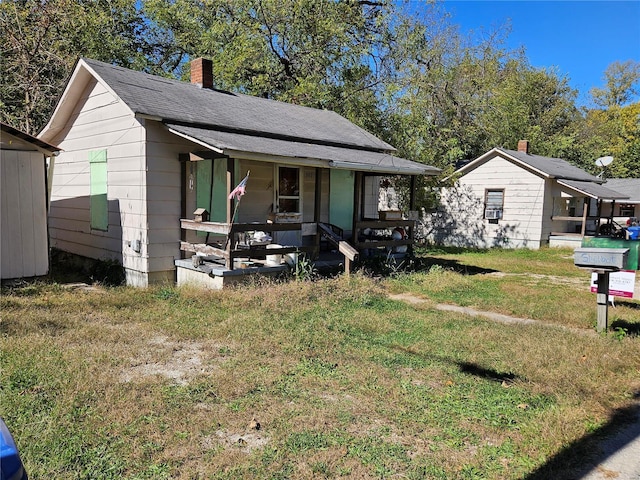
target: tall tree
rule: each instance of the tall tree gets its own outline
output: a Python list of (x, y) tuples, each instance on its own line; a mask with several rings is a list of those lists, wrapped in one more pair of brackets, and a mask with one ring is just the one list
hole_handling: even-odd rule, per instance
[(606, 108), (618, 106), (621, 107), (635, 100), (640, 93), (640, 62), (630, 60), (623, 62), (617, 61), (608, 66), (604, 73), (603, 78), (605, 82), (604, 88), (593, 87), (590, 93), (596, 105)]
[(124, 66), (142, 69), (148, 66), (147, 55), (153, 52), (153, 45), (148, 44), (146, 35), (147, 25), (136, 7), (136, 0), (98, 0), (83, 2), (72, 0), (7, 0), (0, 3), (0, 24), (2, 67), (2, 81), (0, 85), (0, 113), (2, 120), (34, 135), (44, 126), (55, 105), (74, 64), (79, 56), (86, 56)]
[(389, 74), (387, 59), (390, 51), (388, 29), (391, 7), (387, 2), (294, 0), (209, 0), (200, 2), (191, 0), (146, 0), (144, 7), (147, 14), (160, 28), (169, 32), (174, 41), (175, 52), (185, 60), (190, 57), (203, 56), (213, 58), (216, 87), (314, 107), (332, 109), (359, 123), (378, 123), (377, 92), (384, 88), (384, 77)]

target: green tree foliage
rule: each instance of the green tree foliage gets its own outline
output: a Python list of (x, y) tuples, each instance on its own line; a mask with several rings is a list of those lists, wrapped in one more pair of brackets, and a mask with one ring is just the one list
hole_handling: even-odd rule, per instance
[(395, 144), (401, 145), (406, 155), (443, 168), (448, 172), (453, 171), (456, 161), (475, 158), (495, 146), (515, 149), (519, 139), (530, 139), (535, 153), (546, 155), (565, 154), (571, 150), (573, 122), (580, 116), (575, 104), (576, 92), (569, 88), (567, 79), (559, 77), (553, 72), (531, 67), (522, 52), (511, 52), (503, 49), (500, 35), (489, 36), (481, 45), (465, 45), (462, 39), (450, 35), (439, 52), (431, 50), (432, 57), (423, 69), (412, 65), (404, 95), (398, 99), (399, 108), (395, 117), (394, 131), (398, 136)]
[(34, 135), (45, 125), (60, 95), (78, 57), (85, 56), (128, 67), (140, 69), (147, 67), (146, 55), (152, 52), (153, 46), (148, 43), (145, 24), (133, 0), (99, 0), (84, 2), (73, 0), (10, 0), (0, 2), (2, 81), (0, 85), (0, 109), (2, 120)]
[(608, 66), (604, 73), (603, 78), (605, 82), (605, 88), (593, 87), (590, 93), (594, 101), (598, 106), (606, 108), (618, 106), (622, 106), (629, 103), (640, 94), (640, 62), (629, 60), (624, 62), (615, 62)]
[(594, 109), (587, 111), (579, 133), (578, 141), (583, 161), (581, 166), (592, 173), (599, 173), (602, 168), (595, 166), (594, 161), (601, 156), (609, 155), (614, 157), (614, 161), (605, 172), (607, 177), (622, 178), (640, 178), (640, 102), (621, 107), (615, 106), (606, 109)]
[(581, 110), (576, 107), (576, 92), (569, 87), (568, 80), (553, 71), (531, 67), (524, 51), (508, 51), (504, 46), (510, 27), (499, 28), (476, 41), (461, 35), (437, 2), (425, 2), (404, 11), (402, 1), (374, 0), (8, 0), (0, 2), (2, 65), (0, 112), (2, 120), (30, 133), (37, 133), (46, 123), (79, 55), (167, 76), (187, 77), (189, 60), (199, 56), (213, 58), (215, 87), (335, 111), (396, 146), (400, 156), (440, 167), (450, 174), (459, 160), (475, 158), (495, 146), (515, 149), (519, 139), (529, 139), (533, 153), (566, 159), (593, 172), (593, 159), (606, 154), (615, 156), (616, 176), (639, 176), (637, 104), (630, 103), (638, 92), (640, 69), (638, 62), (613, 63), (604, 74), (606, 87), (592, 90), (594, 100), (601, 109)]
[(194, 57), (202, 56), (214, 59), (215, 87), (303, 105), (334, 110), (357, 122), (363, 118), (377, 130), (380, 122), (376, 94), (384, 86), (381, 80), (388, 72), (386, 58), (389, 51), (387, 29), (391, 9), (386, 2), (293, 0), (234, 0), (210, 0), (203, 2), (188, 0), (146, 0), (145, 8), (147, 15), (173, 38), (174, 56)]

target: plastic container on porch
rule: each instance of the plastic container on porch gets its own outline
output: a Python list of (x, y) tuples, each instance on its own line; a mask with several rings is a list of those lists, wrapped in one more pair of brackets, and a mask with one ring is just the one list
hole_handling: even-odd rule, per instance
[[(281, 265), (282, 261), (282, 254), (273, 254), (269, 255), (266, 255), (266, 264), (270, 266), (277, 266)], [(267, 250), (272, 249), (277, 249), (282, 248), (282, 245), (276, 244), (270, 244), (265, 246)]]

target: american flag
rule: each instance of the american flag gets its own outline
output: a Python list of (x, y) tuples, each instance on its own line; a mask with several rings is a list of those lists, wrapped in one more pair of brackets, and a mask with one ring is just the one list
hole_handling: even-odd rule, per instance
[(238, 199), (243, 195), (245, 194), (246, 186), (247, 181), (249, 177), (249, 171), (247, 174), (241, 182), (236, 186), (234, 190), (232, 190), (228, 197), (229, 201), (230, 200), (234, 198)]

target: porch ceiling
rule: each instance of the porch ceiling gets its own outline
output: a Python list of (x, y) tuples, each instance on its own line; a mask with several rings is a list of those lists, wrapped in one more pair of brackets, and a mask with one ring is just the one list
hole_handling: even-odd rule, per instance
[(234, 157), (241, 157), (248, 154), (252, 156), (259, 155), (274, 157), (274, 161), (303, 163), (320, 164), (329, 168), (343, 169), (391, 174), (420, 175), (436, 175), (440, 173), (439, 169), (431, 166), (422, 164), (385, 153), (338, 146), (308, 143), (294, 139), (285, 139), (265, 137), (232, 132), (225, 132), (189, 126), (166, 123), (166, 125), (172, 133), (195, 142), (217, 152)]
[(609, 200), (628, 199), (628, 196), (617, 192), (609, 188), (607, 188), (599, 184), (592, 182), (569, 180), (558, 180), (559, 184), (570, 188), (580, 193), (596, 199)]

